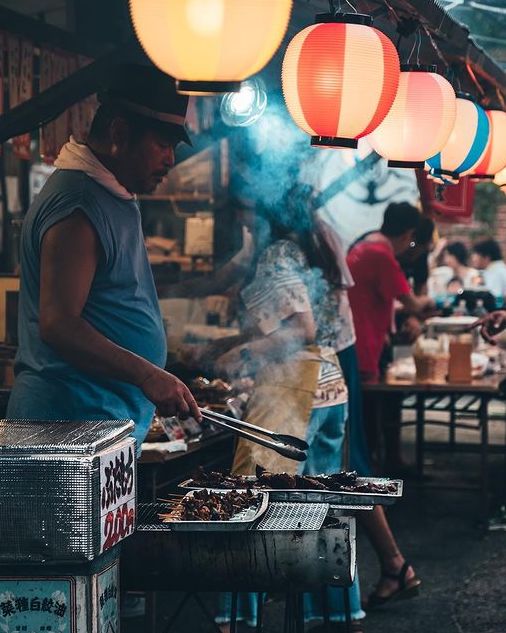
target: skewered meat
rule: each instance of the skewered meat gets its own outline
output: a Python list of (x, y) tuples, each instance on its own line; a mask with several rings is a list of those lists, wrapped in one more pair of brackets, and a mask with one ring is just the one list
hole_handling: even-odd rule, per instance
[(170, 513), (158, 515), (163, 522), (170, 522), (175, 520), (188, 521), (228, 521), (235, 515), (251, 507), (255, 507), (258, 503), (258, 497), (250, 490), (240, 492), (236, 490), (232, 490), (226, 493), (216, 493), (205, 489), (196, 491), (191, 495), (184, 497), (178, 505)]
[(201, 467), (193, 478), (193, 483), (198, 486), (211, 487), (222, 489), (249, 488), (283, 490), (320, 490), (377, 494), (397, 493), (397, 484), (393, 482), (379, 483), (360, 479), (356, 472), (342, 472), (326, 475), (293, 475), (286, 473), (272, 473), (260, 466), (256, 466), (256, 478), (230, 475), (215, 471), (206, 472)]

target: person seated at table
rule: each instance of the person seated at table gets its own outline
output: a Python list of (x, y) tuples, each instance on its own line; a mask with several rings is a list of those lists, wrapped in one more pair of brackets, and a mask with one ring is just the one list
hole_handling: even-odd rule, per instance
[[(386, 339), (392, 330), (395, 300), (399, 301), (409, 314), (421, 315), (434, 304), (427, 296), (417, 297), (412, 290), (396, 257), (409, 250), (421, 217), (419, 211), (408, 203), (391, 203), (386, 209), (381, 229), (361, 237), (353, 244), (348, 253), (347, 261), (355, 283), (349, 294), (357, 337), (357, 349), (360, 372), (363, 380), (372, 381), (380, 379), (380, 362)], [(382, 430), (385, 435), (386, 462), (393, 473), (404, 466), (400, 450), (400, 429), (396, 415), (394, 420), (382, 420)], [(370, 449), (374, 450), (377, 439), (375, 420), (377, 409), (375, 400), (365, 394), (364, 401), (365, 416), (368, 426)]]
[(497, 298), (505, 299), (506, 293), (506, 265), (503, 259), (501, 248), (497, 241), (493, 239), (488, 239), (477, 243), (473, 247), (473, 253), (472, 257), (473, 265), (482, 272), (485, 287)]
[(469, 253), (467, 248), (463, 242), (452, 242), (446, 248), (443, 257), (444, 264), (450, 269), (451, 279), (448, 280), (448, 286), (453, 279), (459, 279), (463, 289), (477, 286), (479, 282), (480, 278), (478, 270), (468, 265), (469, 259)]

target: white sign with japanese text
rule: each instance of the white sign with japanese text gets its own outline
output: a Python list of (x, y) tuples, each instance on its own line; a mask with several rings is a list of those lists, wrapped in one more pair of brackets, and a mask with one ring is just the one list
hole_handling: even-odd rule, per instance
[(135, 443), (131, 440), (125, 440), (119, 447), (110, 452), (100, 456), (100, 490), (101, 522), (101, 553), (110, 549), (120, 541), (131, 534), (135, 528), (136, 496), (136, 470)]

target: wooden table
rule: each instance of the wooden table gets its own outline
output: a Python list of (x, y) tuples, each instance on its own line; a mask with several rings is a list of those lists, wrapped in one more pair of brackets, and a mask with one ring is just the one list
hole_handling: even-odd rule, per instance
[[(378, 395), (376, 408), (377, 424), (381, 423), (382, 409), (381, 396), (385, 394), (398, 394), (402, 401), (401, 408), (415, 411), (415, 422), (407, 423), (416, 425), (416, 464), (418, 477), (422, 481), (424, 473), (424, 454), (426, 450), (439, 451), (479, 452), (481, 457), (480, 477), (481, 513), (484, 519), (488, 514), (488, 500), (489, 486), (488, 467), (489, 455), (493, 452), (506, 453), (505, 445), (491, 446), (489, 442), (489, 405), (491, 400), (496, 399), (506, 400), (506, 374), (494, 374), (465, 384), (443, 383), (421, 383), (414, 380), (402, 380), (389, 377), (383, 380), (364, 382), (363, 391)], [(426, 442), (425, 437), (425, 426), (428, 424), (447, 426), (449, 430), (449, 442)], [(481, 441), (477, 444), (456, 444), (456, 432), (458, 428), (479, 430)], [(429, 420), (426, 416), (427, 412), (448, 413), (449, 423), (439, 420)], [(477, 424), (464, 424), (458, 420), (475, 419)]]

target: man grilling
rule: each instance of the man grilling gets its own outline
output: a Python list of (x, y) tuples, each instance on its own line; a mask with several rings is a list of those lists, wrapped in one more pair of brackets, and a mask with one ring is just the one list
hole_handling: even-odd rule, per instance
[(166, 342), (153, 279), (143, 240), (140, 211), (134, 194), (151, 193), (174, 164), (174, 149), (180, 141), (190, 143), (184, 125), (188, 99), (176, 93), (174, 80), (153, 67), (127, 65), (119, 68), (111, 85), (99, 96), (100, 106), (93, 120), (87, 144), (78, 143), (72, 138), (63, 148), (55, 163), (57, 168), (31, 206), (25, 218), (21, 239), (21, 287), (19, 309), (19, 348), (15, 365), (16, 379), (6, 414), (11, 419), (75, 420), (132, 419), (136, 422), (135, 436), (140, 446), (157, 408), (162, 415), (191, 414), (199, 421), (200, 415), (196, 402), (187, 387), (174, 376), (165, 371)]

